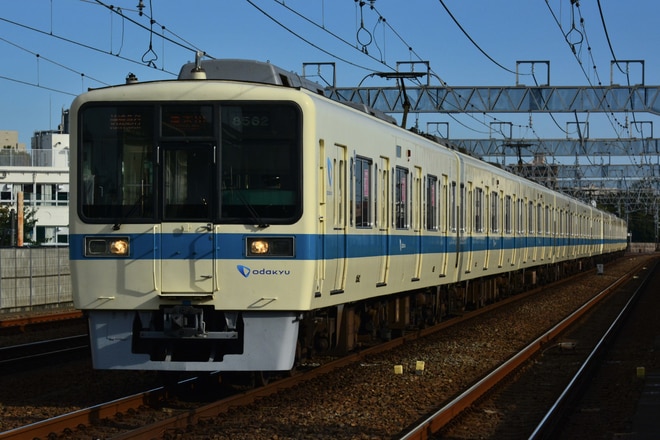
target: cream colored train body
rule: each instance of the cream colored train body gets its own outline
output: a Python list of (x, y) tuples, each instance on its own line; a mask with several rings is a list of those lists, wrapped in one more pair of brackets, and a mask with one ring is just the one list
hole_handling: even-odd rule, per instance
[[(95, 368), (182, 371), (259, 371), (291, 369), (297, 355), (311, 351), (352, 349), (364, 334), (440, 320), (454, 308), (485, 301), (499, 294), (501, 277), (518, 273), (527, 284), (561, 262), (585, 261), (626, 248), (626, 223), (616, 217), (405, 130), (388, 121), (322, 96), (322, 90), (266, 63), (210, 60), (201, 64), (207, 79), (198, 79), (199, 70), (185, 65), (178, 80), (129, 84), (90, 91), (77, 98), (71, 106), (71, 259), (75, 305), (88, 313)], [(456, 306), (456, 291), (470, 298)]]

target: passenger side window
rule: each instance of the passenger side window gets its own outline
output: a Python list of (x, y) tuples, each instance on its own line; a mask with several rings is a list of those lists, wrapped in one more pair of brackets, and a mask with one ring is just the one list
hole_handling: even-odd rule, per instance
[(484, 207), (483, 204), (483, 197), (484, 197), (482, 188), (475, 188), (475, 212), (474, 225), (475, 231), (481, 233), (484, 231), (483, 212)]
[(510, 195), (505, 196), (504, 217), (504, 223), (505, 233), (510, 234), (512, 233), (512, 199)]
[(434, 176), (430, 175), (427, 177), (426, 200), (426, 225), (428, 230), (438, 230), (438, 214), (437, 191), (437, 187), (438, 179)]
[(456, 232), (456, 224), (457, 220), (456, 215), (457, 215), (456, 200), (456, 182), (451, 182), (450, 187), (449, 185), (448, 204), (449, 228), (451, 232)]
[(408, 227), (408, 199), (407, 195), (408, 189), (408, 176), (409, 172), (408, 169), (397, 167), (395, 171), (395, 228), (403, 229)]
[(354, 204), (355, 218), (355, 226), (363, 228), (372, 227), (372, 217), (373, 219), (371, 204), (372, 160), (367, 158), (357, 157), (355, 163), (355, 200)]
[(499, 231), (498, 213), (499, 201), (498, 193), (495, 191), (491, 192), (490, 209), (491, 220), (490, 229), (491, 232), (495, 233)]

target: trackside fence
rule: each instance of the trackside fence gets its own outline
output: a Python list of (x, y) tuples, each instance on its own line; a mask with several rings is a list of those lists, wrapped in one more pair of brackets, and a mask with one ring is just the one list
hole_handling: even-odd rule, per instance
[(5, 313), (72, 306), (72, 293), (69, 260), (69, 249), (66, 245), (61, 247), (26, 247), (0, 248), (0, 314)]

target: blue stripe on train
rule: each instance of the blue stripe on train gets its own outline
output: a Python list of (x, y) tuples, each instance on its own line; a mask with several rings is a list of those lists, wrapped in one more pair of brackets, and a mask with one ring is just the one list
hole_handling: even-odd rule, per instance
[[(371, 234), (327, 235), (311, 235), (301, 234), (295, 236), (295, 259), (303, 260), (370, 257), (384, 255), (438, 254), (457, 252), (458, 236), (444, 236), (439, 234), (418, 236), (392, 234), (387, 236)], [(213, 243), (209, 243), (209, 233), (197, 234), (129, 234), (130, 244), (130, 259), (208, 259), (214, 257), (220, 259), (245, 259), (245, 239), (248, 235), (240, 234), (215, 234)], [(540, 246), (563, 246), (600, 244), (601, 240), (592, 240), (581, 238), (545, 238), (468, 236), (460, 238), (460, 252), (489, 250), (493, 251)], [(70, 260), (91, 259), (84, 257), (84, 235), (70, 235)], [(604, 240), (603, 244), (625, 243), (625, 241), (610, 240)], [(292, 235), (280, 235), (287, 238)]]

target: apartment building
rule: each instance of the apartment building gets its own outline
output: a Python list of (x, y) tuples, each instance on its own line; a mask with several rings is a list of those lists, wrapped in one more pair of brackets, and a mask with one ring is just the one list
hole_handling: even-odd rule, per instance
[(19, 192), (23, 195), (24, 207), (26, 211), (33, 212), (36, 222), (31, 230), (25, 231), (30, 240), (42, 245), (68, 245), (69, 163), (69, 134), (65, 132), (65, 118), (63, 113), (63, 123), (58, 130), (35, 132), (31, 140), (31, 149), (27, 150), (17, 141), (18, 133), (10, 131), (0, 131), (0, 184), (0, 204), (17, 211)]

